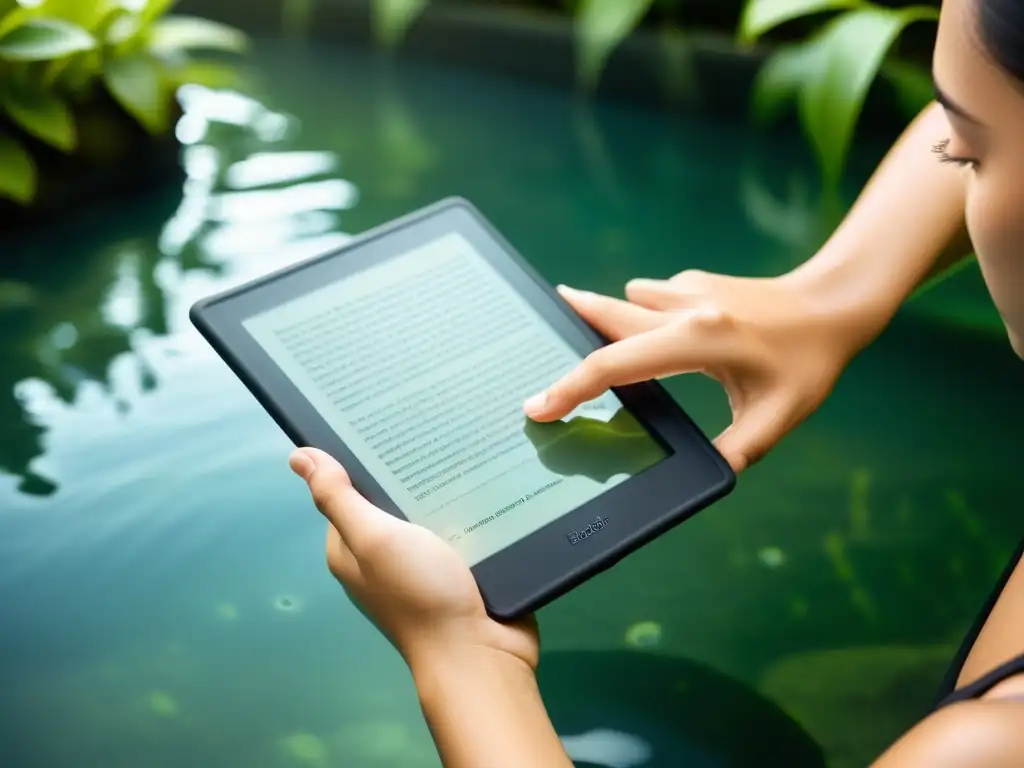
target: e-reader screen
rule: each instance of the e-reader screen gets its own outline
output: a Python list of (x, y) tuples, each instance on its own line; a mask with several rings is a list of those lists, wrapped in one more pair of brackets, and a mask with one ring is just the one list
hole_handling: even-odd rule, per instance
[(577, 365), (583, 358), (462, 235), (452, 231), (415, 249), (387, 259), (243, 321), (246, 330), (319, 413), (411, 522), (427, 527), (450, 542), (471, 567), (668, 457), (669, 449), (628, 412), (612, 391), (582, 406), (560, 422), (539, 424), (524, 416), (522, 403)]

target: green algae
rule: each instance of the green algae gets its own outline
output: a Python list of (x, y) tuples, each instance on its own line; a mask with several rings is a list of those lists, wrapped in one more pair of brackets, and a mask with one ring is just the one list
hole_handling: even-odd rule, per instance
[(155, 691), (148, 694), (145, 700), (147, 708), (154, 714), (160, 717), (169, 718), (175, 718), (179, 716), (181, 711), (178, 703), (174, 697), (167, 693), (162, 691)]

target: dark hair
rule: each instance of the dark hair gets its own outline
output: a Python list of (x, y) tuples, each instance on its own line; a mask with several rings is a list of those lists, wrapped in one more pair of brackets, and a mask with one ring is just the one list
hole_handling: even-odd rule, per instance
[(978, 22), (981, 40), (989, 54), (1002, 69), (1019, 81), (1024, 82), (1024, 3), (1020, 0), (977, 0)]

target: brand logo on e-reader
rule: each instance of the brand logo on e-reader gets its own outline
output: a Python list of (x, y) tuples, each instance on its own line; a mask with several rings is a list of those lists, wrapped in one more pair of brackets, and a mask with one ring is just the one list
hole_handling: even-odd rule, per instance
[(580, 530), (575, 530), (566, 534), (568, 540), (571, 545), (575, 545), (603, 530), (608, 524), (608, 518), (598, 518), (592, 523)]

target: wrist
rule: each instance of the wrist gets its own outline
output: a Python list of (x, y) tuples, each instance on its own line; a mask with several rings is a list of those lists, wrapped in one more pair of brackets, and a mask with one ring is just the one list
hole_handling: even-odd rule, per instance
[(902, 303), (913, 288), (914, 282), (905, 275), (881, 272), (855, 258), (831, 255), (824, 250), (817, 256), (779, 278), (785, 284), (799, 296), (811, 321), (832, 328), (837, 342), (846, 349), (848, 357), (852, 357), (877, 337), (890, 322)]
[(467, 643), (450, 643), (406, 657), (412, 671), (423, 713), (444, 766), (489, 766), (493, 768), (532, 766), (539, 768), (571, 768), (572, 764), (546, 711), (532, 664), (525, 657), (492, 646)]
[(490, 681), (501, 681), (502, 685), (523, 689), (536, 690), (535, 668), (522, 658), (509, 652), (488, 646), (450, 643), (442, 646), (420, 647), (416, 653), (405, 656), (421, 702), (426, 708), (436, 700), (445, 698), (452, 687), (464, 687), (467, 681), (472, 680), (484, 685), (491, 685)]

